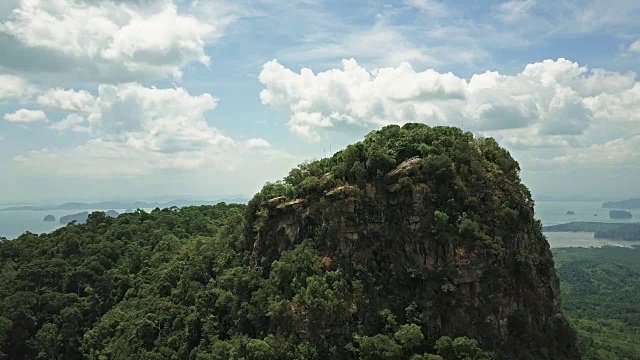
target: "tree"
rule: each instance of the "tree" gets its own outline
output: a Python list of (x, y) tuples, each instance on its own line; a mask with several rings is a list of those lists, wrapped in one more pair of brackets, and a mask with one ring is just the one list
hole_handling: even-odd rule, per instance
[(400, 360), (402, 357), (402, 350), (400, 345), (388, 336), (380, 334), (373, 336), (360, 336), (356, 335), (354, 339), (356, 345), (351, 347), (352, 351), (357, 354), (359, 359), (364, 360)]
[(38, 350), (38, 359), (58, 359), (60, 356), (60, 345), (61, 343), (58, 337), (58, 330), (55, 324), (48, 323), (42, 326), (42, 327), (35, 336), (36, 346)]
[(412, 350), (420, 346), (424, 339), (424, 335), (423, 335), (419, 326), (415, 324), (406, 324), (401, 326), (399, 330), (394, 334), (395, 339), (400, 343), (405, 350)]

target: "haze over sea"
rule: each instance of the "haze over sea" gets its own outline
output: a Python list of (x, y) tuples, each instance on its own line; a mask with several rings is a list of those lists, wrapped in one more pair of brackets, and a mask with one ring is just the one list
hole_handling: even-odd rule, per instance
[[(575, 221), (616, 222), (637, 222), (640, 217), (640, 210), (630, 210), (634, 217), (629, 220), (618, 220), (609, 218), (609, 209), (602, 208), (602, 201), (597, 202), (591, 201), (536, 201), (536, 218), (540, 219), (544, 225), (553, 225)], [(87, 210), (78, 209), (76, 210), (58, 210), (36, 211), (29, 210), (13, 211), (0, 211), (0, 236), (9, 239), (14, 239), (26, 231), (38, 234), (52, 231), (62, 226), (58, 221), (61, 216), (82, 212)], [(610, 245), (627, 246), (635, 243), (609, 239), (593, 239), (593, 233), (575, 233), (558, 232), (554, 233), (545, 233), (552, 247), (568, 247), (573, 246), (584, 247)], [(56, 216), (56, 222), (43, 222), (44, 217), (49, 214)], [(112, 209), (122, 214), (126, 209)], [(567, 211), (573, 211), (576, 215), (566, 215)], [(152, 209), (144, 209), (148, 212)]]

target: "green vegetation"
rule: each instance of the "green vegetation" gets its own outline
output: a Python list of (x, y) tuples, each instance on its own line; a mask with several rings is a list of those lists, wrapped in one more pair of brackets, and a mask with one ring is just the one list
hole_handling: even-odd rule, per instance
[(519, 165), (492, 139), (478, 139), (458, 129), (409, 124), (402, 127), (389, 126), (327, 159), (301, 165), (280, 182), (268, 184), (247, 204), (158, 209), (149, 213), (138, 211), (113, 218), (101, 212), (91, 213), (85, 224), (71, 224), (44, 236), (27, 233), (12, 241), (0, 240), (0, 359), (188, 359), (192, 360), (341, 359), (401, 360), (578, 359), (574, 334), (557, 307), (559, 286), (548, 246), (534, 217), (530, 192), (519, 181)]
[(619, 226), (609, 228), (605, 229), (605, 228), (598, 230), (594, 233), (594, 238), (606, 238), (626, 240), (633, 241), (640, 241), (640, 223), (635, 223), (631, 224), (619, 224)]
[(640, 240), (640, 223), (612, 223), (590, 222), (573, 222), (569, 223), (549, 226), (544, 226), (543, 231), (548, 232), (594, 232), (594, 238), (602, 238), (626, 240), (631, 241)]
[[(245, 265), (247, 252), (242, 248), (242, 217), (245, 205), (220, 205), (158, 210), (148, 213), (140, 211), (113, 219), (100, 212), (92, 213), (86, 224), (68, 226), (49, 234), (38, 236), (28, 233), (13, 241), (3, 241), (0, 245), (0, 265), (3, 269), (0, 278), (0, 358), (21, 359), (325, 359), (325, 354), (338, 351), (319, 340), (332, 335), (330, 329), (349, 322), (338, 315), (345, 310), (346, 289), (340, 271), (324, 272), (322, 258), (308, 245), (287, 252), (273, 267), (272, 275), (262, 278), (257, 268)], [(374, 336), (354, 334), (352, 339), (342, 339), (346, 344), (342, 352), (354, 359), (463, 359), (491, 359), (492, 355), (481, 350), (476, 342), (463, 337), (454, 339), (444, 338), (434, 345), (425, 344), (421, 328), (414, 324), (398, 325), (392, 314), (383, 313), (388, 331)], [(314, 312), (288, 314), (310, 322), (306, 341), (297, 338), (293, 331), (282, 334), (256, 334), (256, 325), (268, 317), (279, 318), (276, 314), (307, 306)], [(290, 302), (278, 287), (284, 285), (295, 295)], [(285, 318), (283, 326), (292, 327), (299, 321), (294, 318)], [(440, 355), (422, 354), (427, 348)]]
[(554, 249), (554, 256), (561, 281), (563, 310), (578, 331), (579, 343), (584, 360), (625, 360), (640, 359), (640, 305), (637, 300), (640, 296), (640, 248), (602, 247), (604, 248), (566, 248)]

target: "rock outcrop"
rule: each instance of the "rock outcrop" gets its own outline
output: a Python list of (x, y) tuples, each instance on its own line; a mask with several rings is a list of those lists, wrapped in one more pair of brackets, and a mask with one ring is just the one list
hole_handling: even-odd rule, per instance
[[(307, 241), (326, 257), (328, 264), (362, 283), (368, 302), (367, 307), (352, 305), (352, 316), (356, 322), (366, 322), (382, 309), (388, 309), (400, 321), (419, 321), (427, 340), (432, 341), (443, 335), (468, 336), (479, 340), (483, 347), (496, 351), (502, 359), (579, 359), (574, 332), (561, 313), (559, 302), (559, 284), (548, 243), (541, 231), (541, 225), (534, 217), (534, 204), (528, 191), (519, 181), (517, 164), (491, 140), (477, 139), (458, 131), (452, 133), (456, 143), (442, 146), (461, 146), (456, 150), (430, 150), (439, 143), (429, 140), (418, 141), (411, 147), (422, 149), (422, 154), (407, 150), (405, 155), (395, 155), (392, 166), (382, 167), (383, 173), (357, 180), (350, 174), (333, 176), (333, 180), (292, 197), (274, 197), (252, 205), (248, 237), (252, 244), (254, 262), (267, 271), (283, 252)], [(373, 164), (371, 158), (364, 155), (351, 166), (348, 153), (342, 152), (334, 156), (336, 173), (343, 167), (356, 169), (359, 163)], [(384, 128), (378, 135), (390, 143), (401, 143), (401, 139), (384, 132), (399, 130)], [(425, 127), (427, 133), (446, 130)], [(441, 153), (451, 151), (445, 158)]]
[(636, 198), (634, 199), (628, 199), (620, 201), (615, 201), (607, 202), (603, 203), (602, 207), (605, 208), (629, 209), (640, 209), (640, 198)]
[(54, 215), (49, 214), (44, 217), (43, 221), (48, 222), (52, 222), (56, 221), (56, 219)]

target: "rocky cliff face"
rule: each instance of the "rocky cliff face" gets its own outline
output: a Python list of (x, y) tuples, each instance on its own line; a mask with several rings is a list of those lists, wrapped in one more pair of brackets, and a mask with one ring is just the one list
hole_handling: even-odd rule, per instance
[(451, 162), (436, 161), (429, 155), (396, 158), (395, 164), (373, 179), (350, 181), (347, 177), (329, 173), (319, 177), (312, 189), (296, 196), (275, 197), (259, 203), (250, 227), (254, 261), (266, 269), (285, 251), (305, 241), (311, 242), (324, 257), (327, 269), (339, 269), (347, 276), (362, 281), (367, 305), (353, 304), (350, 311), (355, 323), (371, 322), (380, 309), (389, 309), (400, 322), (419, 322), (428, 342), (443, 335), (468, 336), (479, 340), (484, 347), (495, 351), (504, 359), (578, 359), (574, 333), (559, 310), (559, 285), (548, 243), (542, 234), (540, 223), (534, 220), (534, 204), (527, 190), (515, 176), (490, 155), (496, 146), (474, 139), (465, 145), (468, 162), (450, 154)]

